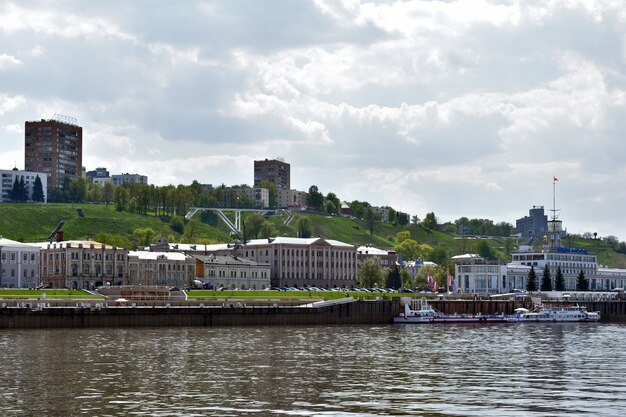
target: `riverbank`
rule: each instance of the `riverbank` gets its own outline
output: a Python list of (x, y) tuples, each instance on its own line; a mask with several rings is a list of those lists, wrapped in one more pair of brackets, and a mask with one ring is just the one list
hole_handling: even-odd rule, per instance
[[(348, 298), (337, 300), (307, 302), (300, 300), (288, 300), (206, 301), (202, 302), (188, 301), (167, 302), (163, 301), (107, 302), (75, 302), (64, 300), (30, 302), (11, 300), (4, 300), (0, 309), (0, 329), (124, 327), (212, 326), (320, 325), (390, 324), (402, 308), (401, 299), (357, 300)], [(490, 314), (498, 313), (509, 314), (519, 307), (531, 307), (527, 302), (519, 301), (430, 301), (433, 307), (445, 313)], [(599, 311), (603, 322), (626, 322), (626, 301), (579, 302), (590, 311)]]

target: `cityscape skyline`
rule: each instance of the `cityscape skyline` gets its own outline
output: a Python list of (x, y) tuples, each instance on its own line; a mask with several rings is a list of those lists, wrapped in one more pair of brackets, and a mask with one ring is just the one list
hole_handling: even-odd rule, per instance
[(83, 128), (84, 165), (89, 170), (104, 166), (113, 172), (139, 172), (158, 185), (200, 183), (251, 184), (253, 161), (280, 156), (291, 164), (291, 188), (307, 191), (312, 184), (345, 200), (362, 200), (420, 216), (433, 211), (443, 223), (463, 216), (513, 222), (535, 205), (552, 208), (552, 179), (557, 176), (556, 205), (569, 232), (626, 237), (621, 208), (626, 204), (624, 148), (626, 93), (626, 8), (620, 4), (569, 1), (547, 4), (522, 2), (332, 2), (321, 0), (313, 2), (221, 2), (165, 3), (96, 1), (86, 4), (0, 1), (0, 137), (4, 146), (0, 156), (0, 169), (24, 168), (24, 122), (63, 114), (75, 117)]

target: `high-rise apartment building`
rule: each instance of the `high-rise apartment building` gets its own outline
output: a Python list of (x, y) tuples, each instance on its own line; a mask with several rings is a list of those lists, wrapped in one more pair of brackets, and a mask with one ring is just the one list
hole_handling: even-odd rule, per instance
[(57, 115), (53, 119), (36, 121), (25, 121), (25, 171), (40, 172), (47, 174), (48, 192), (61, 188), (65, 177), (72, 179), (82, 176), (82, 127), (78, 126), (75, 119)]
[(277, 191), (282, 190), (290, 190), (290, 164), (278, 159), (272, 160), (265, 159), (263, 160), (254, 161), (254, 187), (261, 187), (261, 180), (266, 180), (275, 185)]

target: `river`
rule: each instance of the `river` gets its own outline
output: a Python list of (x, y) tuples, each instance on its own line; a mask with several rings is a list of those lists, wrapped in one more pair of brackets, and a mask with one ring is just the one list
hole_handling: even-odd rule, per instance
[(7, 416), (297, 416), (562, 416), (626, 416), (626, 365), (625, 356), (626, 324), (583, 323), (575, 324), (424, 325), (271, 327), (77, 329), (0, 331), (0, 415)]

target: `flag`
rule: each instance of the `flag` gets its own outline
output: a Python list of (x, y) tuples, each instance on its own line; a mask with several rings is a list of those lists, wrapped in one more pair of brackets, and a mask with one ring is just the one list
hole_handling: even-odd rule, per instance
[(556, 182), (558, 181), (558, 178), (554, 177), (553, 176), (553, 181)]

